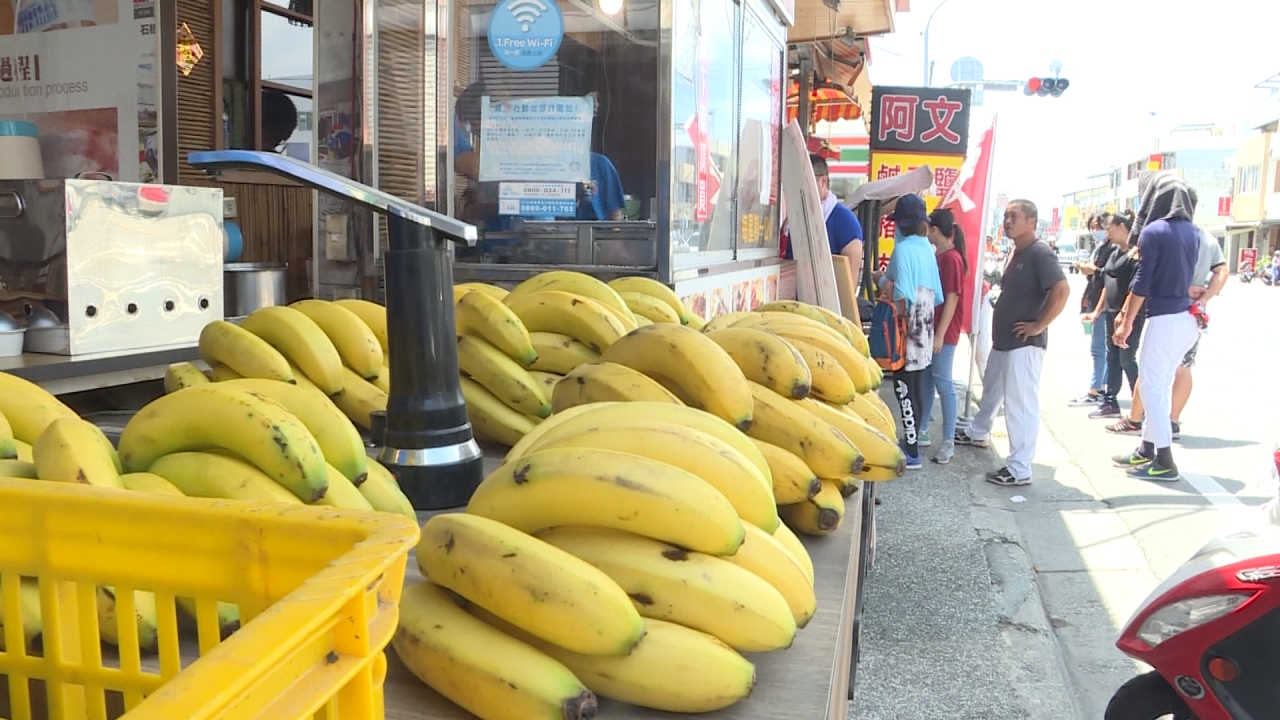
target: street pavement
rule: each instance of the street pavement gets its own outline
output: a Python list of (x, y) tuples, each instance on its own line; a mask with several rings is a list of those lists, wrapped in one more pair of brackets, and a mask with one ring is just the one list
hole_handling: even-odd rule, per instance
[[(1269, 321), (1280, 309), (1280, 289), (1232, 280), (1209, 308), (1212, 323), (1200, 346), (1193, 396), (1182, 418), (1182, 437), (1173, 450), (1185, 479), (1166, 485), (1128, 479), (1109, 458), (1133, 448), (1139, 438), (1105, 433), (1105, 421), (1087, 419), (1090, 408), (1069, 408), (1067, 402), (1087, 389), (1090, 368), (1089, 344), (1075, 312), (1084, 281), (1074, 275), (1068, 311), (1052, 326), (1040, 392), (1042, 420), (1032, 486), (1001, 489), (982, 480), (1007, 450), (1003, 422), (997, 422), (993, 450), (960, 449), (950, 466), (934, 466), (879, 487), (875, 563), (867, 582), (861, 659), (850, 717), (861, 720), (932, 719), (1014, 720), (1024, 718), (1101, 718), (1111, 692), (1141, 668), (1113, 647), (1120, 629), (1145, 595), (1220, 529), (1248, 521), (1276, 491), (1269, 476), (1271, 446), (1280, 436), (1280, 412), (1267, 367), (1280, 348)], [(967, 356), (957, 357), (957, 380), (966, 380)]]

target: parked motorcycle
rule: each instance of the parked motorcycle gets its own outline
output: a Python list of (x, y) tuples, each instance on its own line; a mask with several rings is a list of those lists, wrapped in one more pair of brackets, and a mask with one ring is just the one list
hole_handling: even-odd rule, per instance
[(1251, 264), (1247, 264), (1242, 266), (1239, 273), (1239, 280), (1243, 283), (1250, 283), (1255, 276), (1255, 267)]
[[(1117, 647), (1125, 653), (1152, 666), (1154, 671), (1133, 678), (1118, 689), (1106, 709), (1105, 720), (1156, 720), (1170, 715), (1176, 720), (1263, 720), (1277, 717), (1280, 706), (1280, 685), (1274, 677), (1280, 665), (1280, 505), (1273, 499), (1254, 528), (1229, 529), (1203, 547), (1145, 600), (1122, 631)], [(1273, 478), (1280, 478), (1280, 447), (1273, 452)]]

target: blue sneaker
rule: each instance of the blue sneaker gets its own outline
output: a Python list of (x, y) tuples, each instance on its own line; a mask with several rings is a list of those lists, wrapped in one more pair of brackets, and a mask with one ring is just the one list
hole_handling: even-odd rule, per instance
[(913, 456), (908, 453), (904, 452), (907, 470), (919, 470), (923, 468), (923, 464), (922, 457), (919, 455)]

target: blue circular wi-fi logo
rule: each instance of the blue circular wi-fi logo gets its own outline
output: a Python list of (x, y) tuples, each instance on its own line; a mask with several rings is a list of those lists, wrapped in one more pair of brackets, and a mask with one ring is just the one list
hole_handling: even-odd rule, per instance
[(562, 15), (555, 0), (503, 0), (497, 4), (492, 12), (487, 31), (489, 47), (495, 58), (506, 67), (519, 71), (535, 69), (545, 64), (555, 55), (563, 39), (564, 25)]

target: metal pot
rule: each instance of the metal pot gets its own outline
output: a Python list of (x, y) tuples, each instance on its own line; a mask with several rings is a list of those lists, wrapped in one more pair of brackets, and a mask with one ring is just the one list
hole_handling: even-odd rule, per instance
[(228, 318), (237, 318), (246, 316), (259, 308), (285, 304), (286, 300), (286, 277), (287, 263), (232, 263), (224, 265), (224, 315)]

